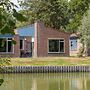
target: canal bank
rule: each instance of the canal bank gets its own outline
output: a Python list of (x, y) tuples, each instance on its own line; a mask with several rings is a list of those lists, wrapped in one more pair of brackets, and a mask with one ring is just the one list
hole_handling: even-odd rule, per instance
[(90, 72), (90, 66), (9, 66), (5, 67), (5, 66), (0, 68), (2, 68), (1, 74), (2, 73), (55, 73), (68, 72), (68, 73), (71, 72)]

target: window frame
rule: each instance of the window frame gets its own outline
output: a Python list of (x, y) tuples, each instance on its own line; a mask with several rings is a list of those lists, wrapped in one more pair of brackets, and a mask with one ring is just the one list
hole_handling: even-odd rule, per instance
[[(48, 48), (48, 55), (49, 53), (53, 54), (56, 53), (54, 54), (65, 53), (65, 39), (63, 38), (48, 38), (48, 46), (47, 44)], [(50, 52), (49, 49), (49, 40), (59, 40), (59, 52)], [(61, 42), (64, 42), (64, 52), (60, 52), (60, 44), (60, 40), (64, 40), (62, 41)]]
[(6, 37), (8, 38), (0, 38), (1, 39), (6, 39), (6, 52), (0, 52), (1, 53), (7, 54), (8, 53), (12, 54), (13, 53), (14, 55), (14, 43), (12, 46), (12, 52), (8, 52), (8, 41), (12, 41), (13, 40), (8, 40), (9, 38), (14, 39), (10, 37)]

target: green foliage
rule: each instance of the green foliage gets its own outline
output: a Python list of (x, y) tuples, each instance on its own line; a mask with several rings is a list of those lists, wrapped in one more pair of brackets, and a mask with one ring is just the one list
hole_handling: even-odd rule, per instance
[(28, 20), (20, 13), (18, 13), (14, 8), (13, 10), (13, 15), (18, 21), (22, 22)]
[(89, 7), (90, 0), (70, 0), (68, 3), (68, 0), (23, 0), (23, 2), (21, 2), (21, 6), (24, 10), (21, 11), (22, 14), (23, 12), (26, 17), (27, 15), (27, 19), (28, 17), (27, 23), (21, 23), (20, 25), (20, 23), (17, 25), (23, 26), (21, 25), (31, 24), (38, 20), (39, 20), (43, 21), (46, 25), (47, 26), (53, 27), (54, 28), (61, 29), (61, 28), (69, 32), (76, 32), (78, 27), (78, 25), (79, 27), (81, 23), (80, 20), (82, 19), (83, 15), (87, 10)]
[(84, 46), (80, 47), (78, 55), (78, 57), (82, 57), (84, 53), (84, 47), (82, 47)]
[(81, 24), (79, 28), (80, 38), (81, 42), (84, 46), (84, 50), (85, 49), (84, 51), (86, 52), (86, 55), (88, 51), (87, 51), (89, 47), (90, 49), (90, 41), (89, 43), (90, 39), (90, 8), (84, 16), (82, 20), (81, 19)]
[(35, 0), (34, 1), (28, 0), (29, 1), (24, 0), (26, 1), (23, 3), (21, 3), (21, 6), (26, 9), (20, 12), (23, 13), (23, 11), (26, 16), (27, 16), (29, 24), (32, 23), (33, 23), (38, 20), (39, 20), (43, 21), (46, 25), (47, 26), (48, 26), (59, 29), (61, 28), (65, 28), (65, 26), (68, 22), (68, 16), (67, 18), (68, 11), (67, 13), (68, 8), (68, 4), (67, 0), (37, 0), (39, 1)]
[(0, 87), (4, 81), (3, 79), (0, 79)]
[(89, 8), (90, 0), (70, 0), (69, 5), (69, 13), (68, 11), (69, 15), (70, 19), (69, 18), (69, 23), (66, 28), (67, 28), (68, 31), (72, 32), (76, 32), (78, 27), (80, 26), (81, 22), (82, 19), (84, 14)]
[[(3, 66), (10, 65), (11, 59), (8, 57), (4, 58), (6, 57), (0, 57), (0, 72), (3, 72), (4, 71)], [(5, 79), (0, 79), (0, 86), (3, 84), (4, 80)]]
[(9, 33), (14, 34), (14, 30), (16, 27), (16, 22), (17, 20), (21, 21), (21, 22), (25, 20), (24, 16), (16, 11), (15, 8), (18, 7), (11, 2), (9, 1), (11, 0), (0, 0), (0, 33), (4, 34)]
[(0, 57), (0, 72), (6, 71), (3, 69), (3, 66), (11, 65), (10, 61), (11, 63), (11, 59), (9, 57), (5, 56), (4, 57)]
[(0, 57), (0, 67), (8, 65), (10, 65), (10, 60), (12, 60), (8, 57)]
[(14, 40), (12, 40), (12, 44), (14, 44), (15, 46), (16, 42), (15, 40)]

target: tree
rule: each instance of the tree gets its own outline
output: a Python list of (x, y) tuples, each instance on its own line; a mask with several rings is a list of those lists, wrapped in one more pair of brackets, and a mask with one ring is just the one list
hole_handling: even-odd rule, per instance
[[(15, 9), (17, 6), (13, 4), (10, 0), (0, 0), (0, 34), (5, 34), (9, 33), (10, 34), (14, 34), (14, 30), (16, 27), (16, 23), (17, 21), (21, 21), (22, 22), (26, 20), (24, 16), (20, 13), (15, 10)], [(3, 69), (2, 70), (2, 66), (4, 66), (8, 64), (10, 64), (10, 58), (4, 58), (6, 57), (2, 58), (0, 55), (0, 73)], [(0, 86), (3, 82), (3, 79), (0, 79)], [(13, 42), (15, 43), (14, 40)]]
[(39, 20), (43, 21), (46, 25), (47, 26), (48, 26), (59, 29), (62, 28), (64, 29), (62, 30), (65, 30), (69, 32), (76, 32), (78, 27), (81, 23), (80, 22), (82, 18), (84, 13), (86, 12), (89, 7), (90, 0), (70, 0), (68, 3), (68, 0), (23, 0), (23, 2), (21, 2), (21, 6), (24, 10), (20, 12), (23, 13), (27, 16), (28, 20), (26, 24), (25, 22), (24, 25), (27, 24), (34, 23), (34, 21)]
[(69, 3), (69, 11), (68, 9), (69, 17), (69, 23), (66, 27), (66, 30), (72, 32), (77, 32), (79, 26), (80, 26), (82, 18), (83, 18), (83, 16), (89, 8), (90, 2), (90, 0), (70, 0)]
[(65, 26), (68, 22), (68, 16), (67, 18), (68, 10), (67, 12), (68, 8), (68, 4), (67, 0), (32, 0), (34, 1), (30, 0), (26, 0), (28, 1), (24, 0), (23, 4), (22, 2), (21, 5), (24, 9), (25, 10), (21, 11), (23, 13), (24, 12), (27, 17), (28, 15), (29, 21), (28, 19), (29, 24), (32, 23), (34, 23), (34, 21), (39, 20), (43, 21), (46, 25), (47, 26), (48, 26), (59, 29), (61, 28), (65, 28)]
[(82, 20), (81, 19), (81, 24), (79, 28), (80, 38), (81, 42), (83, 46), (82, 50), (83, 49), (85, 50), (83, 50), (87, 56), (88, 49), (90, 48), (90, 8), (84, 16)]
[(23, 15), (19, 13), (15, 10), (15, 6), (16, 8), (17, 6), (13, 4), (15, 3), (13, 3), (9, 0), (0, 0), (0, 33), (2, 34), (9, 33), (14, 34), (14, 30), (16, 26), (16, 22), (17, 20), (20, 21), (24, 21), (25, 19)]

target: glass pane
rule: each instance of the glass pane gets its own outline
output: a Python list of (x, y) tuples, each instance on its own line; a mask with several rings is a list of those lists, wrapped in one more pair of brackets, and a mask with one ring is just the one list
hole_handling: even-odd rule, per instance
[(64, 40), (62, 39), (60, 39), (60, 42), (64, 42)]
[(12, 38), (8, 38), (8, 40), (12, 40)]
[(12, 52), (13, 50), (13, 48), (12, 41), (8, 41), (8, 45), (7, 49), (8, 47), (8, 52)]
[(60, 42), (60, 52), (64, 52), (64, 42)]
[(20, 40), (20, 49), (23, 49), (23, 40)]
[(6, 39), (0, 39), (0, 52), (6, 52)]
[(49, 40), (49, 52), (59, 52), (59, 40)]

